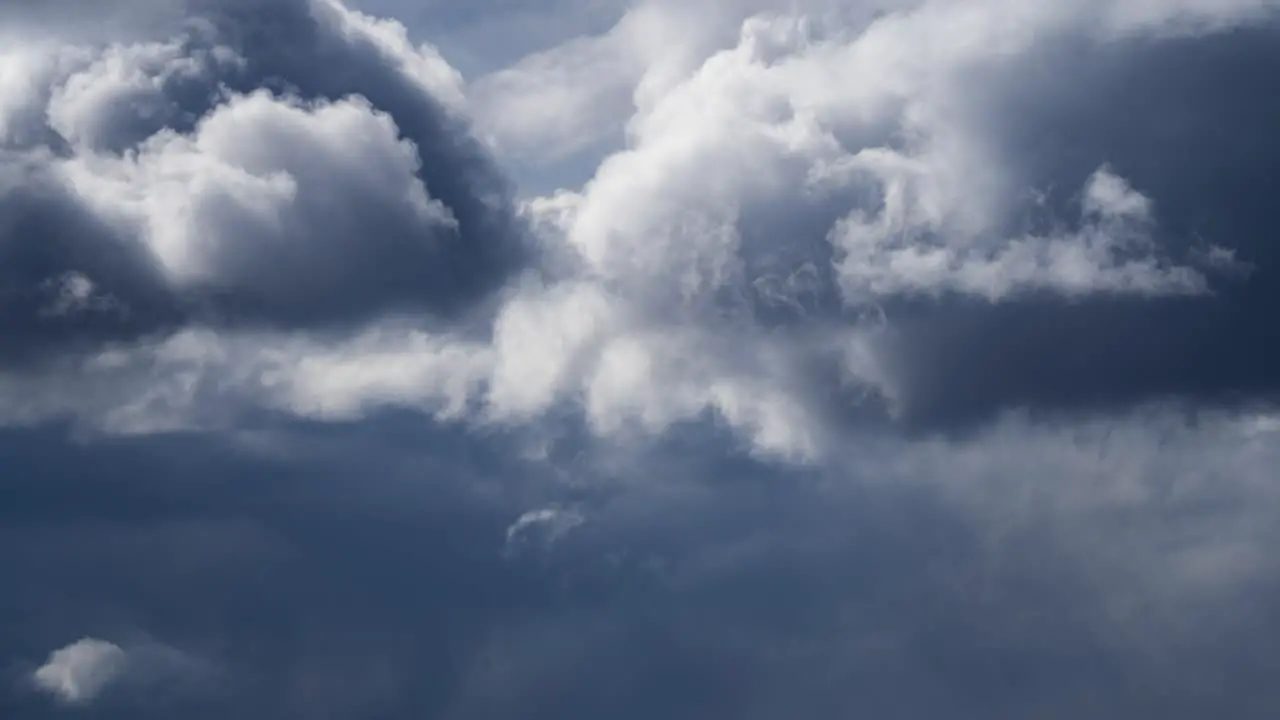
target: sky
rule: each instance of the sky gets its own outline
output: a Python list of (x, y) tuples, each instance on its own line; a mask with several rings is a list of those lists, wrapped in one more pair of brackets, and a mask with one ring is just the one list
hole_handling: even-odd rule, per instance
[(0, 7), (0, 718), (232, 720), (983, 718), (1275, 718), (1280, 711), (1280, 559), (1280, 245), (1280, 138), (1280, 2), (1270, 0), (548, 0), (9, 0)]

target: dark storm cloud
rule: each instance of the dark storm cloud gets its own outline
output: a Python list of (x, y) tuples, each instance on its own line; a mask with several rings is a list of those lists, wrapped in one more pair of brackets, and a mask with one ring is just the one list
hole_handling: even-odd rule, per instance
[[(0, 518), (0, 574), (15, 581), (0, 599), (0, 659), (13, 682), (0, 693), (0, 711), (23, 718), (57, 717), (66, 709), (20, 680), (52, 652), (89, 636), (128, 649), (165, 646), (209, 670), (200, 683), (111, 684), (79, 711), (98, 718), (416, 718), (744, 717), (766, 719), (867, 713), (910, 718), (1011, 716), (1120, 718), (1151, 714), (1188, 719), (1211, 713), (1267, 718), (1279, 699), (1264, 678), (1278, 667), (1266, 641), (1277, 619), (1267, 608), (1274, 562), (1255, 569), (1245, 593), (1199, 607), (1193, 597), (1204, 587), (1229, 588), (1217, 579), (1155, 587), (1140, 620), (1123, 614), (1129, 593), (1188, 528), (1231, 542), (1265, 540), (1242, 530), (1265, 504), (1235, 505), (1229, 488), (1156, 507), (1113, 508), (1076, 524), (1052, 508), (999, 536), (991, 534), (997, 514), (970, 515), (914, 482), (836, 485), (676, 443), (652, 462), (636, 463), (634, 479), (575, 491), (550, 485), (501, 439), (476, 440), (400, 416), (342, 428), (293, 428), (243, 454), (204, 440), (133, 441), (71, 449), (50, 433), (8, 433), (0, 450), (7, 472)], [(514, 558), (503, 553), (504, 527), (558, 497), (579, 507), (587, 521), (552, 544)], [(1104, 537), (1114, 556), (1074, 553), (1075, 535)], [(1200, 447), (1206, 466), (1238, 450)], [(1137, 528), (1157, 546), (1131, 545), (1127, 529)], [(1119, 557), (1120, 577), (1097, 573)], [(956, 477), (976, 493), (979, 477)]]
[[(42, 12), (28, 11), (23, 25), (42, 28), (76, 46), (62, 60), (40, 61), (38, 46), (29, 60), (38, 88), (7, 110), (9, 123), (0, 208), (0, 252), (6, 259), (0, 291), (9, 299), (0, 318), (6, 332), (5, 356), (41, 356), (57, 348), (134, 338), (187, 322), (309, 327), (356, 322), (390, 312), (421, 310), (443, 318), (464, 315), (530, 259), (506, 181), (447, 98), (437, 97), (429, 73), (447, 73), (447, 65), (414, 67), (413, 47), (381, 44), (321, 2), (190, 2), (184, 23), (156, 29), (144, 42), (130, 38), (114, 46), (83, 39)], [(76, 277), (82, 292), (111, 313), (58, 305), (58, 285)], [(127, 223), (105, 215), (139, 198), (144, 204)], [(156, 256), (159, 247), (174, 247), (175, 237), (196, 255)], [(284, 175), (291, 186), (276, 185), (277, 197), (252, 186)], [(133, 17), (139, 10), (119, 4), (101, 13)], [(159, 132), (173, 130), (183, 136), (157, 142)], [(176, 194), (166, 177), (189, 188)], [(48, 68), (72, 66), (71, 76)]]
[[(887, 303), (895, 334), (891, 354), (908, 423), (922, 427), (965, 427), (1014, 407), (1042, 411), (1104, 411), (1155, 400), (1182, 399), (1196, 406), (1274, 401), (1280, 389), (1280, 244), (1280, 218), (1274, 201), (1280, 196), (1280, 133), (1280, 103), (1267, 80), (1280, 70), (1280, 32), (1275, 25), (1195, 38), (1128, 42), (1103, 48), (1078, 46), (1025, 63), (989, 102), (986, 120), (1000, 133), (1004, 154), (1024, 185), (1047, 192), (1044, 215), (1066, 218), (1079, 198), (1071, 193), (1103, 162), (1154, 201), (1159, 243), (1169, 255), (1204, 266), (1212, 291), (1206, 296), (1152, 298), (1099, 295), (1073, 299), (1032, 291), (997, 303), (948, 296), (934, 303)], [(1234, 262), (1215, 267), (1211, 244), (1234, 252)]]
[[(745, 457), (741, 424), (680, 416), (660, 438), (603, 439), (575, 412), (518, 430), (449, 425), (418, 413), (378, 414), (341, 391), (378, 401), (433, 385), (433, 343), (408, 342), (403, 353), (283, 351), (280, 375), (298, 375), (297, 403), (360, 422), (312, 424), (246, 411), (220, 433), (69, 442), (60, 428), (0, 434), (0, 718), (20, 718), (364, 719), (793, 718), (1274, 718), (1280, 710), (1276, 563), (1278, 418), (1210, 417), (1193, 426), (1170, 414), (1062, 423), (987, 423), (960, 441), (847, 432), (843, 411), (856, 402), (824, 334), (846, 329), (829, 246), (819, 240), (850, 199), (806, 205), (802, 223), (762, 206), (746, 210), (749, 276), (771, 276), (748, 301), (773, 342), (805, 348), (790, 399), (830, 418), (842, 441), (822, 468), (782, 469)], [(27, 362), (197, 322), (317, 327), (416, 306), (447, 314), (475, 302), (519, 265), (519, 234), (502, 180), (445, 105), (389, 66), (382, 47), (362, 36), (340, 37), (298, 1), (234, 0), (193, 5), (213, 28), (134, 50), (129, 62), (172, 68), (169, 56), (207, 58), (163, 79), (160, 94), (122, 95), (83, 115), (65, 98), (58, 126), (70, 136), (38, 156), (19, 146), (0, 177), (0, 336), (0, 363)], [(1257, 135), (1280, 115), (1228, 79), (1278, 53), (1261, 33), (1135, 47), (1075, 64), (1024, 65), (989, 103), (1020, 183), (1050, 189), (1050, 215), (1075, 217), (1079, 198), (1052, 194), (1081, 184), (1104, 161), (1156, 201), (1162, 242), (1174, 255), (1195, 250), (1193, 237), (1235, 249), (1254, 271), (1210, 273), (1218, 294), (1204, 298), (1055, 300), (1015, 294), (991, 305), (954, 300), (886, 308), (908, 423), (971, 429), (1004, 409), (1110, 409), (1172, 394), (1198, 400), (1266, 397), (1272, 371), (1247, 352), (1250, 340), (1273, 337), (1261, 314), (1272, 303), (1264, 194), (1252, 195), (1275, 154)], [(61, 183), (77, 141), (96, 147), (109, 167), (182, 190), (201, 185), (183, 173), (209, 158), (284, 168), (298, 180), (294, 209), (274, 236), (250, 212), (197, 226), (228, 242), (197, 261), (131, 245), (137, 238)], [(213, 416), (240, 372), (187, 372), (213, 352), (196, 337), (172, 370), (144, 352), (134, 363), (155, 377), (52, 374), (48, 384), (93, 406), (95, 381), (137, 405), (187, 402)], [(412, 170), (461, 227), (450, 250), (426, 254), (398, 242), (423, 229), (448, 235), (447, 224), (406, 213), (402, 196), (378, 192), (407, 167), (372, 107), (387, 111), (423, 166)], [(664, 376), (639, 343), (622, 344), (603, 398), (658, 400), (724, 384), (716, 373)], [(548, 363), (541, 341), (573, 345), (554, 322), (580, 308), (554, 303), (512, 332), (513, 383), (535, 388)], [(39, 668), (67, 666), (78, 648), (126, 665), (75, 708)], [(207, 213), (290, 195), (288, 184), (266, 181), (195, 197)], [(764, 345), (749, 334), (685, 346), (753, 364)], [(793, 231), (815, 241), (771, 255), (770, 240)], [(162, 125), (205, 140), (144, 143)], [(679, 338), (681, 327), (656, 324), (645, 333)], [(741, 396), (768, 395), (769, 383), (745, 383)], [(255, 246), (286, 234), (312, 244)], [(151, 165), (121, 162), (135, 148)], [(128, 112), (150, 97), (150, 116)]]
[(306, 99), (319, 100), (359, 95), (394, 119), (403, 137), (414, 143), (421, 165), (418, 173), (432, 198), (441, 201), (458, 223), (459, 236), (441, 238), (442, 253), (422, 253), (413, 250), (413, 228), (395, 227), (376, 215), (348, 219), (352, 226), (342, 230), (363, 235), (363, 245), (382, 245), (374, 241), (385, 236), (381, 249), (335, 258), (330, 275), (338, 288), (318, 288), (299, 313), (341, 314), (346, 309), (419, 301), (443, 312), (456, 312), (499, 284), (528, 259), (506, 179), (468, 129), (464, 119), (448, 112), (439, 100), (424, 93), (405, 73), (391, 71), (387, 54), (365, 38), (344, 38), (317, 23), (305, 1), (263, 3), (255, 0), (210, 3), (206, 0), (195, 5), (213, 5), (208, 15), (219, 30), (218, 36), (248, 60), (243, 75), (223, 82), (242, 91), (278, 84)]
[[(1280, 700), (1275, 693), (1254, 689), (1276, 659), (1250, 632), (1276, 623), (1274, 613), (1243, 608), (1274, 593), (1272, 565), (1229, 604), (1243, 613), (1231, 619), (1169, 595), (1140, 596), (1142, 618), (1126, 616), (1127, 580), (1097, 573), (1116, 556), (1126, 556), (1121, 573), (1145, 574), (1142, 563), (1162, 564), (1161, 553), (1129, 555), (1124, 527), (1143, 526), (1156, 515), (1182, 527), (1161, 537), (1167, 542), (1214, 514), (1210, 504), (1119, 506), (1062, 525), (1061, 507), (1012, 527), (989, 507), (971, 517), (911, 480), (867, 486), (845, 477), (833, 487), (744, 463), (695, 461), (681, 494), (622, 497), (590, 508), (587, 523), (557, 542), (549, 571), (566, 589), (553, 608), (527, 619), (497, 623), (475, 655), (449, 717), (785, 718), (860, 715), (909, 718), (1018, 716), (1123, 718), (1142, 714), (1190, 718), (1227, 707), (1246, 716), (1264, 717)], [(971, 472), (952, 462), (938, 479), (996, 506), (977, 486), (1008, 470), (980, 464)], [(1044, 480), (1056, 503), (1070, 495), (1067, 470), (1057, 463)], [(1110, 551), (1082, 555), (1067, 536), (1096, 534)], [(1040, 483), (1013, 476), (995, 481), (1010, 494), (1035, 492)], [(1168, 601), (1179, 607), (1171, 621), (1162, 610)], [(1039, 447), (1024, 450), (1034, 464)]]
[(244, 91), (278, 82), (307, 99), (332, 99), (355, 95), (364, 96), (376, 108), (391, 115), (403, 136), (415, 143), (421, 162), (420, 174), (432, 197), (443, 201), (470, 238), (445, 259), (446, 269), (434, 283), (455, 283), (451, 287), (422, 290), (446, 297), (469, 297), (519, 260), (518, 230), (511, 204), (512, 188), (467, 127), (464, 119), (446, 112), (439, 100), (423, 93), (406, 74), (389, 71), (387, 54), (366, 38), (340, 38), (331, 29), (321, 28), (303, 0), (264, 3), (260, 0), (195, 1), (196, 7), (213, 6), (208, 15), (219, 29), (219, 37), (249, 60), (244, 75), (227, 83)]
[[(70, 197), (45, 182), (37, 170), (15, 181), (14, 188), (0, 197), (0, 293), (0, 335), (6, 339), (0, 349), (0, 365), (37, 363), (53, 352), (92, 350), (107, 342), (127, 338), (177, 325), (183, 318), (156, 267), (124, 249), (125, 243)], [(95, 277), (91, 286), (84, 283), (80, 273), (88, 270)]]
[(511, 471), (490, 449), (452, 433), (394, 420), (354, 428), (316, 428), (285, 431), (281, 442), (255, 446), (269, 453), (238, 453), (218, 443), (177, 439), (68, 448), (56, 432), (6, 433), (0, 444), (6, 475), (0, 519), (0, 571), (10, 589), (0, 601), (0, 712), (7, 717), (59, 717), (66, 709), (24, 679), (53, 651), (84, 638), (99, 638), (125, 649), (167, 646), (207, 671), (193, 682), (111, 683), (78, 711), (99, 718), (189, 717), (193, 718), (412, 717), (439, 711), (456, 676), (460, 656), (493, 617), (514, 614), (546, 594), (501, 559), (503, 528), (519, 510), (519, 489), (500, 500), (484, 499), (478, 489)]

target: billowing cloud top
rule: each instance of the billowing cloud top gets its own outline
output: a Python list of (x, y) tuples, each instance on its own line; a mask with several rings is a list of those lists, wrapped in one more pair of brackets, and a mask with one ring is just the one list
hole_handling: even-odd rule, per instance
[[(1277, 115), (1253, 69), (1276, 63), (1269, 5), (1257, 1), (1206, 4), (927, 2), (871, 14), (855, 3), (805, 3), (779, 15), (765, 4), (729, 3), (700, 11), (658, 1), (636, 5), (606, 34), (576, 39), (476, 82), (473, 93), (432, 47), (412, 44), (403, 27), (329, 2), (182, 4), (181, 20), (137, 22), (129, 40), (107, 40), (52, 22), (8, 50), (2, 97), (4, 272), (8, 423), (70, 417), (92, 428), (132, 432), (217, 425), (261, 407), (309, 417), (356, 417), (379, 407), (411, 407), (482, 423), (520, 423), (573, 407), (598, 435), (652, 434), (711, 412), (763, 455), (812, 459), (827, 453), (848, 425), (881, 419), (920, 429), (964, 427), (1018, 407), (1053, 411), (1114, 407), (1174, 398), (1221, 403), (1268, 399), (1277, 387), (1267, 175), (1275, 154), (1264, 130)], [(490, 153), (541, 163), (601, 142), (613, 145), (583, 186), (516, 201)]]

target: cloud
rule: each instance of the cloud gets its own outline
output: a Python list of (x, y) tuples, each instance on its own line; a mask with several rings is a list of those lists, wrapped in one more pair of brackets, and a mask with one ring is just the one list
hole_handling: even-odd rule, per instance
[[(592, 523), (573, 544), (592, 553), (550, 557), (546, 571), (561, 593), (548, 611), (499, 623), (476, 648), (450, 717), (652, 716), (697, 717), (712, 712), (763, 718), (890, 710), (911, 718), (1002, 713), (1068, 717), (1086, 709), (1101, 717), (1127, 717), (1144, 710), (1187, 718), (1229, 706), (1262, 718), (1273, 699), (1239, 704), (1250, 674), (1276, 664), (1255, 633), (1276, 620), (1259, 602), (1274, 593), (1275, 564), (1266, 558), (1278, 496), (1267, 478), (1276, 448), (1266, 418), (1214, 415), (1194, 424), (1163, 408), (1117, 418), (1034, 426), (1014, 417), (967, 439), (860, 438), (851, 442), (846, 458), (818, 479), (769, 467), (731, 465), (702, 437), (683, 454), (674, 447), (634, 467), (631, 488), (592, 505)], [(1242, 672), (1219, 677), (1207, 669), (1222, 661)]]
[(554, 47), (581, 34), (605, 30), (614, 24), (630, 3), (626, 0), (553, 0), (533, 6), (513, 5), (505, 0), (481, 0), (463, 5), (425, 7), (405, 0), (353, 0), (349, 6), (379, 16), (397, 18), (418, 36), (428, 38), (467, 78), (476, 78), (504, 67), (530, 54)]
[(411, 416), (358, 425), (268, 423), (257, 432), (244, 427), (233, 443), (202, 437), (140, 438), (69, 444), (57, 430), (7, 431), (0, 436), (0, 454), (15, 471), (5, 489), (10, 500), (0, 511), (0, 573), (18, 580), (22, 589), (0, 597), (0, 632), (6, 637), (0, 665), (23, 673), (18, 684), (0, 683), (0, 713), (7, 717), (51, 717), (46, 696), (27, 692), (31, 670), (22, 658), (39, 658), (75, 637), (107, 638), (127, 654), (126, 672), (96, 698), (89, 713), (103, 718), (228, 717), (263, 718), (324, 713), (348, 718), (379, 712), (421, 714), (441, 703), (454, 675), (450, 658), (495, 615), (524, 604), (529, 582), (497, 553), (509, 521), (537, 499), (506, 495), (515, 477), (543, 492), (540, 470), (522, 465), (506, 454), (503, 444), (445, 430)]
[[(0, 517), (0, 572), (18, 591), (0, 594), (0, 643), (12, 657), (40, 657), (74, 637), (91, 638), (56, 651), (22, 683), (106, 717), (748, 717), (1275, 717), (1276, 653), (1277, 427), (1273, 200), (1277, 108), (1260, 79), (1279, 64), (1273, 2), (1020, 1), (800, 2), (638, 3), (617, 23), (470, 84), (406, 29), (326, 1), (203, 0), (177, 4), (190, 23), (123, 2), (74, 20), (30, 6), (0, 74), (0, 333), (0, 464), (9, 469)], [(511, 181), (564, 161), (585, 179), (514, 199)], [(41, 717), (48, 702), (0, 690), (0, 716)]]
[(33, 672), (30, 679), (36, 688), (69, 705), (89, 705), (105, 694), (122, 687), (148, 687), (161, 684), (169, 686), (195, 679), (204, 671), (201, 663), (179, 651), (156, 643), (146, 643), (126, 648), (101, 639), (86, 637), (51, 653), (45, 663)]
[[(319, 327), (357, 323), (391, 313), (424, 312), (444, 318), (462, 317), (526, 262), (526, 246), (504, 181), (467, 128), (457, 74), (431, 47), (410, 44), (402, 26), (362, 15), (330, 1), (192, 3), (187, 20), (155, 29), (150, 38), (107, 41), (84, 38), (49, 21), (43, 33), (5, 49), (19, 71), (0, 80), (1, 214), (6, 273), (1, 291), (11, 299), (1, 320), (24, 340), (8, 344), (5, 354), (39, 356), (172, 332), (181, 325)], [(112, 317), (42, 313), (49, 285), (68, 275), (83, 278), (121, 311)]]
[(725, 30), (722, 20), (733, 15), (732, 2), (679, 10), (670, 3), (639, 3), (629, 7), (606, 32), (579, 36), (527, 55), (511, 65), (480, 77), (472, 90), (472, 106), (478, 123), (508, 159), (532, 161), (539, 166), (598, 147), (606, 140), (619, 141), (622, 130), (634, 110), (634, 97), (643, 78), (657, 74), (659, 66), (673, 77), (687, 71)]
[(127, 654), (118, 646), (108, 642), (87, 637), (52, 653), (46, 663), (34, 672), (32, 679), (38, 687), (65, 702), (78, 704), (90, 702), (124, 674), (127, 664)]
[[(0, 574), (20, 580), (20, 591), (0, 597), (7, 654), (35, 658), (79, 635), (112, 638), (132, 659), (138, 626), (218, 666), (217, 683), (159, 704), (153, 700), (171, 681), (136, 686), (122, 678), (99, 695), (91, 710), (105, 717), (274, 717), (325, 712), (340, 719), (381, 713), (396, 717), (699, 717), (713, 711), (767, 719), (899, 707), (902, 715), (1092, 713), (1110, 719), (1158, 710), (1176, 719), (1232, 710), (1237, 717), (1269, 717), (1274, 595), (1277, 496), (1272, 477), (1279, 450), (1272, 415), (1205, 414), (1192, 423), (1174, 410), (1155, 408), (1121, 417), (1033, 425), (1016, 416), (967, 438), (914, 439), (870, 432), (851, 439), (840, 459), (820, 471), (753, 462), (735, 452), (729, 435), (704, 422), (633, 453), (586, 441), (543, 459), (523, 459), (517, 437), (464, 432), (407, 413), (340, 425), (269, 423), (261, 437), (232, 445), (206, 437), (142, 438), (69, 445), (54, 431), (8, 431), (0, 441), (0, 457), (13, 469), (0, 524)], [(513, 521), (531, 509), (573, 509), (590, 519), (533, 562), (510, 562), (496, 551)], [(0, 692), (0, 710), (17, 717), (42, 717), (47, 708)]]
[[(1231, 139), (1267, 133), (1260, 128), (1227, 133), (1214, 129), (1271, 112), (1264, 90), (1241, 81), (1245, 68), (1273, 65), (1274, 12), (1266, 3), (1214, 4), (1083, 3), (1067, 9), (1044, 3), (922, 3), (859, 16), (858, 7), (811, 3), (780, 14), (729, 4), (716, 22), (657, 3), (641, 4), (609, 33), (574, 41), (480, 82), (490, 104), (537, 102), (540, 82), (585, 103), (625, 116), (625, 146), (601, 162), (589, 183), (531, 203), (592, 281), (608, 288), (611, 320), (596, 319), (597, 333), (561, 355), (565, 367), (593, 367), (577, 390), (592, 424), (609, 435), (626, 426), (661, 430), (710, 410), (766, 455), (812, 458), (832, 441), (832, 418), (866, 419), (882, 412), (913, 429), (966, 428), (1013, 408), (1059, 411), (1122, 407), (1176, 396), (1211, 405), (1235, 396), (1268, 401), (1262, 370), (1242, 374), (1243, 345), (1266, 348), (1270, 252), (1253, 241), (1268, 220), (1263, 206), (1218, 189), (1229, 183), (1263, 183), (1269, 147), (1251, 157)], [(637, 39), (688, 26), (700, 38), (657, 60), (635, 52)], [(556, 133), (559, 124), (532, 122), (506, 134), (519, 146), (522, 133)], [(1197, 371), (1170, 356), (1205, 355)], [(556, 143), (539, 134), (529, 147), (550, 150)], [(601, 54), (630, 63), (580, 61)], [(815, 368), (829, 388), (811, 390)], [(619, 124), (593, 116), (595, 128)], [(565, 139), (582, 136), (564, 123)], [(628, 88), (632, 99), (608, 101)]]
[[(1260, 133), (1269, 109), (1242, 69), (1275, 62), (1266, 3), (1186, 4), (910, 3), (873, 13), (858, 4), (809, 2), (782, 12), (766, 3), (731, 3), (696, 11), (665, 3), (639, 3), (610, 31), (576, 39), (468, 86), (432, 48), (412, 44), (404, 28), (327, 2), (254, 3), (200, 4), (202, 21), (144, 42), (43, 51), (51, 81), (5, 92), (45, 110), (13, 152), (11, 196), (18, 228), (75, 227), (15, 264), (12, 328), (32, 338), (9, 352), (7, 423), (70, 419), (87, 428), (130, 433), (221, 427), (263, 409), (309, 419), (350, 420), (395, 407), (474, 425), (516, 427), (576, 413), (595, 435), (617, 441), (649, 438), (713, 416), (756, 455), (812, 463), (837, 450), (850, 429), (888, 423), (911, 430), (968, 429), (1019, 407), (1052, 413), (1133, 407), (1174, 397), (1196, 404), (1269, 400), (1276, 384), (1268, 372), (1269, 250), (1255, 242), (1268, 222), (1258, 191), (1270, 146), (1246, 153), (1235, 139)], [(601, 107), (625, 121), (620, 142), (583, 185), (517, 201), (470, 126), (540, 151), (578, 134), (511, 109), (546, 101), (591, 127), (618, 124), (572, 109)], [(66, 277), (84, 278), (92, 299), (60, 313)], [(600, 63), (574, 61), (581, 51), (619, 60)]]
[[(109, 217), (129, 235), (143, 238), (171, 288), (212, 297), (227, 297), (226, 313), (259, 315), (299, 324), (343, 318), (344, 313), (364, 314), (384, 303), (426, 292), (445, 299), (454, 296), (451, 274), (442, 272), (451, 243), (459, 243), (457, 219), (439, 202), (432, 199), (416, 175), (420, 162), (412, 145), (399, 139), (394, 121), (357, 99), (310, 108), (260, 92), (232, 99), (203, 118), (191, 137), (156, 135), (128, 159), (89, 160), (63, 167), (69, 186), (103, 217)], [(372, 289), (366, 278), (380, 276), (381, 286)]]
[(520, 515), (505, 531), (504, 555), (510, 557), (515, 556), (531, 545), (539, 545), (545, 548), (549, 547), (577, 527), (586, 522), (586, 517), (577, 510), (551, 507), (528, 511)]
[[(1272, 233), (1273, 217), (1262, 198), (1268, 183), (1263, 166), (1275, 150), (1251, 122), (1277, 116), (1275, 106), (1246, 81), (1243, 69), (1274, 66), (1274, 26), (1218, 38), (1178, 40), (1132, 52), (1114, 51), (1095, 59), (1096, 67), (1081, 67), (1093, 90), (1064, 83), (1059, 90), (1036, 92), (1033, 81), (1016, 89), (1030, 94), (1005, 107), (1044, 107), (1004, 124), (1027, 177), (1050, 178), (1073, 165), (1081, 173), (1079, 154), (1107, 155), (1153, 198), (1155, 216), (1165, 231), (1156, 234), (1157, 241), (1176, 249), (1211, 242), (1229, 249), (1226, 266), (1205, 266), (1212, 290), (1210, 296), (1154, 299), (1086, 297), (1071, 302), (1041, 294), (1003, 305), (957, 302), (903, 310), (888, 364), (901, 368), (899, 384), (923, 425), (968, 426), (1014, 405), (1045, 411), (1102, 411), (1155, 398), (1180, 397), (1192, 404), (1268, 402), (1275, 399), (1276, 380), (1265, 368), (1277, 344), (1266, 319), (1275, 309), (1275, 252), (1257, 240)], [(1245, 148), (1240, 138), (1255, 137)]]

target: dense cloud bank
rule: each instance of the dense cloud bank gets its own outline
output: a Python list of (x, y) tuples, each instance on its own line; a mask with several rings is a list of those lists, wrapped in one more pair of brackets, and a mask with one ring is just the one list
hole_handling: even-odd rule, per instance
[[(966, 429), (1010, 411), (1107, 411), (1173, 399), (1222, 407), (1273, 400), (1277, 379), (1271, 209), (1277, 109), (1264, 80), (1278, 61), (1271, 8), (1265, 3), (1194, 4), (930, 2), (870, 14), (855, 3), (809, 2), (782, 16), (765, 5), (727, 3), (696, 11), (657, 1), (634, 6), (611, 30), (548, 50), (468, 86), (432, 47), (412, 43), (401, 26), (327, 2), (181, 4), (186, 19), (164, 24), (165, 11), (135, 23), (135, 36), (113, 43), (30, 10), (20, 24), (44, 29), (11, 49), (3, 92), (4, 311), (10, 424), (69, 417), (88, 427), (120, 433), (216, 425), (263, 407), (309, 417), (352, 417), (383, 407), (408, 407), (482, 423), (523, 423), (571, 408), (600, 436), (652, 435), (710, 412), (762, 455), (813, 460), (826, 454), (852, 426), (887, 422), (916, 431)], [(491, 153), (515, 163), (546, 162), (588, 146), (607, 150), (583, 186), (517, 201)], [(139, 16), (127, 3), (102, 15)], [(165, 396), (140, 409), (139, 394)]]
[(75, 709), (101, 718), (460, 717), (782, 717), (881, 712), (907, 717), (1014, 715), (1194, 718), (1216, 712), (1261, 719), (1276, 711), (1275, 580), (1277, 420), (1207, 417), (1197, 429), (1155, 413), (1054, 428), (1005, 423), (972, 443), (865, 441), (842, 469), (824, 474), (786, 473), (722, 455), (725, 445), (707, 437), (637, 456), (585, 453), (572, 463), (519, 460), (506, 440), (442, 432), (413, 417), (385, 418), (361, 427), (313, 426), (216, 447), (187, 440), (93, 444), (71, 454), (50, 434), (23, 434), (2, 450), (6, 467), (25, 470), (5, 482), (0, 571), (23, 582), (0, 599), (0, 635), (13, 690), (0, 696), (5, 714), (39, 719)]
[[(789, 0), (555, 0), (567, 22), (555, 32), (500, 0), (435, 11), (413, 29), (354, 9), (400, 15), (400, 0), (48, 0), (0, 7), (0, 579), (0, 692), (0, 717), (364, 718), (1275, 717), (1277, 563), (1280, 348), (1276, 197), (1280, 7), (1270, 0)], [(468, 67), (507, 65), (466, 79), (437, 48), (466, 48)]]

